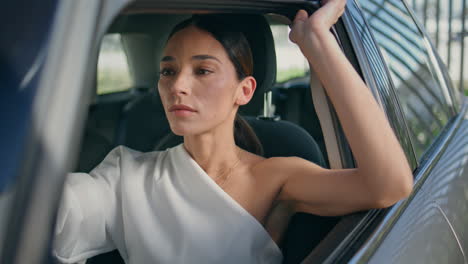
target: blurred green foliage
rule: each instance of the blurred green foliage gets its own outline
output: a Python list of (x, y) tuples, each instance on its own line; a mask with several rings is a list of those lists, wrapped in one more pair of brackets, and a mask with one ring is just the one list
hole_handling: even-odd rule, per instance
[(279, 71), (277, 73), (277, 82), (279, 83), (287, 81), (294, 78), (300, 77), (304, 77), (307, 73), (303, 68), (290, 68), (290, 69)]
[(100, 94), (104, 94), (123, 91), (128, 90), (131, 86), (131, 82), (129, 74), (127, 69), (123, 68), (103, 68), (98, 72), (97, 93)]

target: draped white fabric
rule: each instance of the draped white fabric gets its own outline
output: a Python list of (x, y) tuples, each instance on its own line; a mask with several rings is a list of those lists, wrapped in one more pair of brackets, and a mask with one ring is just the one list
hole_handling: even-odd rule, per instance
[(68, 174), (57, 222), (54, 247), (54, 255), (63, 263), (73, 263), (117, 248), (127, 263), (281, 263), (283, 254), (260, 223), (215, 183), (191, 157), (182, 145), (164, 151), (144, 153), (137, 152), (124, 147), (119, 147), (110, 152), (103, 162), (88, 174), (80, 173)]

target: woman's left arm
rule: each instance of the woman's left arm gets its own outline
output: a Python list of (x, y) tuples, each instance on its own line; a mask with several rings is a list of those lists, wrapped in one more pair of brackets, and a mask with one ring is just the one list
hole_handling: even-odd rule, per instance
[(329, 0), (323, 1), (324, 5), (310, 17), (302, 10), (298, 12), (294, 21), (290, 35), (291, 40), (298, 45), (322, 83), (336, 111), (357, 164), (357, 168), (353, 169), (333, 170), (324, 169), (304, 160), (296, 158), (290, 158), (285, 162), (280, 162), (289, 169), (278, 198), (285, 200), (308, 204), (313, 213), (325, 215), (338, 215), (365, 209), (387, 207), (410, 194), (413, 184), (413, 176), (403, 151), (384, 114), (368, 88), (343, 53), (330, 31), (331, 27), (343, 13), (346, 4), (346, 0)]

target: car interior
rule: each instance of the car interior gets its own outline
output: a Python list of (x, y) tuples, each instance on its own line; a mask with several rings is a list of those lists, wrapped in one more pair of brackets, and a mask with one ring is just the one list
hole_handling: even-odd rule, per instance
[[(76, 171), (88, 172), (101, 162), (107, 153), (117, 146), (122, 145), (142, 152), (168, 149), (181, 143), (183, 139), (171, 133), (157, 89), (157, 83), (159, 76), (159, 59), (170, 30), (178, 23), (188, 18), (191, 14), (131, 13), (123, 13), (116, 18), (108, 30), (106, 36), (118, 36), (127, 63), (131, 84), (122, 91), (100, 93), (98, 83), (103, 74), (97, 70), (95, 92), (89, 110)], [(277, 81), (277, 58), (272, 28), (276, 26), (288, 27), (283, 16), (271, 14), (243, 14), (238, 16), (245, 29), (245, 34), (250, 44), (254, 58), (254, 75), (258, 84), (256, 92), (250, 103), (240, 108), (240, 113), (253, 128), (262, 145), (265, 157), (284, 156), (298, 156), (327, 168), (343, 168), (333, 118), (333, 114), (325, 93), (317, 78), (308, 70), (301, 76), (296, 76), (286, 80)], [(284, 256), (284, 263), (299, 263), (309, 255), (339, 221), (341, 217), (325, 217), (298, 212), (291, 220), (280, 246)], [(88, 259), (87, 263), (124, 263), (116, 250)], [(287, 39), (287, 33), (282, 36)]]

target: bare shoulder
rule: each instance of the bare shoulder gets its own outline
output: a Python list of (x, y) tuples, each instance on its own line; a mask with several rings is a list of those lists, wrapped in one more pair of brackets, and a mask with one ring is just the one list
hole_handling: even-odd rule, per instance
[(281, 163), (288, 164), (287, 160), (291, 158), (280, 158), (276, 157), (272, 158), (266, 158), (256, 154), (245, 151), (243, 154), (243, 162), (246, 166), (250, 174), (257, 183), (261, 183), (260, 186), (267, 186), (274, 187), (272, 186), (277, 185), (282, 181), (276, 176), (281, 174), (273, 173), (282, 167)]
[(319, 170), (323, 168), (316, 164), (302, 158), (293, 156), (294, 157), (275, 157), (267, 158), (258, 163), (257, 167), (262, 170), (273, 171), (277, 171), (281, 173), (290, 173), (294, 174), (294, 172), (300, 171), (303, 169), (315, 169)]
[(262, 160), (258, 160), (253, 168), (255, 174), (268, 176), (269, 179), (276, 178), (280, 180), (283, 184), (289, 177), (303, 173), (306, 170), (309, 174), (315, 172), (319, 173), (324, 170), (323, 168), (318, 165), (314, 163), (299, 157), (272, 157), (270, 158), (263, 158)]

